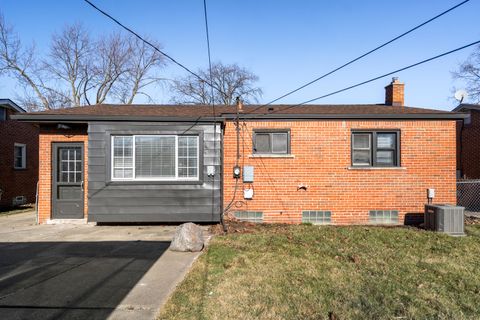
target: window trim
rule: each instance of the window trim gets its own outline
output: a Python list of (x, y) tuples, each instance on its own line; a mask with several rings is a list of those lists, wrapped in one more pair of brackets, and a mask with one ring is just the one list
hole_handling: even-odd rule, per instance
[[(26, 165), (27, 163), (26, 159), (27, 155), (26, 150), (26, 144), (20, 143), (14, 143), (14, 153), (13, 162), (14, 169), (19, 170), (26, 169)], [(17, 167), (16, 164), (16, 159), (15, 148), (17, 147), (21, 147), (22, 149), (22, 165), (21, 167)]]
[[(397, 168), (401, 167), (401, 129), (351, 129), (351, 144), (350, 148), (351, 154), (351, 159), (350, 163), (352, 168)], [(387, 149), (381, 148), (378, 150), (387, 150), (394, 151), (394, 165), (388, 165), (382, 164), (377, 162), (376, 154), (377, 150), (377, 134), (384, 134), (387, 133), (396, 134), (395, 143), (396, 141), (396, 149)], [(355, 134), (370, 134), (370, 165), (362, 164), (355, 164), (353, 155), (354, 153), (354, 147), (353, 143)]]
[[(265, 128), (267, 129), (259, 128), (257, 129), (253, 129), (252, 142), (252, 155), (255, 156), (279, 156), (279, 157), (283, 156), (287, 156), (291, 155), (291, 130), (286, 128), (284, 129), (273, 129)], [(270, 139), (271, 145), (272, 143), (272, 137), (274, 133), (282, 133), (287, 134), (287, 152), (285, 153), (272, 152), (272, 145), (270, 147), (271, 152), (257, 152), (255, 147), (256, 143), (256, 135), (259, 134), (268, 134), (270, 135)]]
[[(200, 172), (203, 167), (202, 162), (200, 158), (202, 155), (203, 150), (201, 150), (201, 134), (187, 134), (183, 135), (181, 134), (167, 133), (137, 134), (133, 134), (113, 133), (109, 135), (110, 137), (110, 153), (109, 157), (110, 173), (110, 182), (135, 183), (152, 183), (161, 182), (184, 183), (196, 183), (201, 182), (202, 173)], [(168, 177), (136, 178), (135, 158), (136, 154), (135, 148), (136, 144), (136, 137), (150, 137), (152, 136), (175, 137), (175, 177)], [(133, 171), (132, 178), (114, 178), (114, 167), (113, 163), (114, 155), (114, 138), (119, 136), (131, 136), (133, 141), (132, 148), (132, 165)], [(197, 137), (197, 173), (196, 177), (178, 177), (178, 137)]]

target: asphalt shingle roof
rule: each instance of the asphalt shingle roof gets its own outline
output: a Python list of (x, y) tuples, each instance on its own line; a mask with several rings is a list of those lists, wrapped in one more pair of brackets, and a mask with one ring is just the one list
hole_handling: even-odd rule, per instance
[[(25, 114), (26, 116), (31, 115), (55, 115), (96, 116), (117, 116), (170, 117), (184, 117), (188, 118), (197, 117), (212, 117), (213, 114), (211, 105), (122, 105), (104, 104), (102, 105), (96, 105), (50, 110)], [(245, 105), (244, 108), (243, 116), (252, 115), (256, 116), (261, 114), (290, 115), (401, 115), (453, 114), (451, 112), (438, 110), (412, 107), (392, 106), (380, 104), (348, 105), (305, 105), (289, 108), (292, 105), (273, 105), (262, 107), (252, 113), (250, 113), (260, 105)], [(236, 114), (236, 106), (215, 106), (216, 117)]]

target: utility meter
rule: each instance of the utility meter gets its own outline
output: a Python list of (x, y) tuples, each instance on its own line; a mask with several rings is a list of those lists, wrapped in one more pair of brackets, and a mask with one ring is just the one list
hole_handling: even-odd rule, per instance
[(234, 166), (233, 171), (233, 177), (237, 179), (241, 177), (240, 176), (241, 170), (239, 166)]

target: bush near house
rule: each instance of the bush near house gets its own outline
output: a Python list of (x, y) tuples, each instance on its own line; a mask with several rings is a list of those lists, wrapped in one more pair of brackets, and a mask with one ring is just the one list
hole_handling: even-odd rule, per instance
[(305, 225), (292, 225), (288, 226), (270, 225), (245, 229), (248, 233), (236, 233), (215, 237), (207, 249), (164, 307), (159, 319), (431, 319), (472, 319), (480, 317), (480, 225), (468, 226), (468, 237), (456, 238), (441, 234), (406, 227), (392, 228), (352, 226), (348, 227), (321, 227)]

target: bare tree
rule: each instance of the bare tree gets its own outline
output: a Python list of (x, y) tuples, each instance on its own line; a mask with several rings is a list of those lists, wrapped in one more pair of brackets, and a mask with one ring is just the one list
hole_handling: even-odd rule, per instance
[[(144, 42), (136, 38), (130, 38), (128, 42), (129, 53), (129, 57), (126, 63), (125, 73), (121, 76), (120, 83), (115, 93), (119, 100), (126, 104), (132, 104), (135, 97), (139, 95), (145, 96), (150, 101), (154, 100), (152, 98), (144, 89), (149, 86), (159, 84), (168, 79), (160, 77), (156, 71), (165, 65), (165, 59), (158, 51), (154, 50)], [(158, 49), (161, 45), (152, 40), (148, 40), (149, 42), (154, 44)]]
[(16, 78), (23, 86), (23, 90), (20, 100), (25, 107), (31, 109), (51, 109), (62, 107), (78, 106), (86, 104), (101, 104), (109, 102), (118, 102), (131, 104), (137, 96), (143, 95), (152, 100), (145, 89), (159, 83), (164, 79), (158, 76), (159, 69), (165, 65), (165, 59), (161, 54), (143, 42), (129, 35), (121, 34), (113, 34), (93, 39), (88, 31), (80, 24), (66, 25), (60, 33), (55, 33), (52, 37), (49, 54), (42, 59), (38, 59), (34, 47), (24, 48), (11, 27), (7, 26), (3, 18), (0, 14), (0, 72)]
[(467, 59), (467, 60), (460, 65), (458, 70), (452, 73), (453, 77), (456, 79), (464, 81), (466, 85), (466, 89), (468, 93), (469, 99), (476, 103), (480, 103), (480, 46), (476, 46), (475, 50)]
[(53, 91), (59, 96), (64, 98), (62, 99), (56, 96), (56, 100), (63, 101), (68, 101), (68, 105), (77, 106), (81, 105), (84, 94), (84, 85), (87, 80), (87, 69), (91, 67), (93, 50), (91, 40), (86, 30), (79, 24), (74, 24), (64, 28), (61, 33), (53, 35), (48, 59), (44, 59), (43, 64), (44, 71), (48, 74), (50, 80), (60, 82), (55, 85), (56, 88), (62, 87), (62, 84), (66, 85), (66, 92), (63, 92), (58, 89)]
[(24, 48), (18, 36), (14, 31), (12, 27), (7, 24), (2, 14), (0, 12), (0, 72), (7, 75), (12, 76), (17, 79), (19, 83), (26, 92), (25, 99), (28, 107), (33, 107), (32, 103), (37, 106), (40, 104), (44, 109), (51, 109), (50, 103), (47, 97), (48, 92), (41, 76), (41, 69), (35, 59), (35, 45)]
[[(209, 70), (198, 70), (198, 74), (202, 79), (207, 79), (215, 86), (213, 101), (218, 104), (230, 105), (234, 103), (237, 96), (242, 97), (243, 101), (247, 103), (258, 102), (258, 98), (262, 96), (262, 89), (254, 85), (258, 80), (257, 76), (244, 68), (239, 67), (237, 64), (225, 65), (221, 63), (214, 63), (212, 66), (212, 75), (211, 80)], [(208, 84), (192, 75), (178, 79), (173, 83), (172, 88), (174, 95), (172, 102), (177, 103), (204, 104), (212, 104), (212, 98), (211, 89)]]

